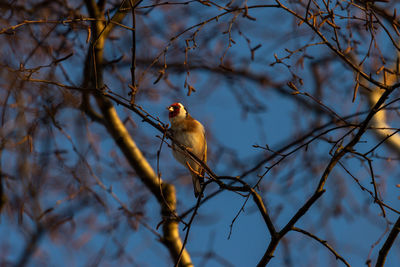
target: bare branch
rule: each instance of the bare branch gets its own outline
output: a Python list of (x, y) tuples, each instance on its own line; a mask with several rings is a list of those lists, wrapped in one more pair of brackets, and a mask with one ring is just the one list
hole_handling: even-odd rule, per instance
[(346, 266), (350, 267), (350, 264), (341, 256), (335, 251), (333, 247), (328, 244), (326, 240), (323, 240), (319, 238), (311, 233), (300, 228), (294, 227), (293, 227), (292, 231), (296, 231), (301, 233), (312, 238), (320, 243), (327, 248), (336, 258), (337, 259), (343, 262)]
[(375, 266), (377, 267), (381, 267), (384, 266), (385, 261), (389, 251), (393, 245), (393, 244), (399, 233), (400, 229), (400, 217), (399, 217), (394, 225), (381, 249), (380, 249), (378, 258)]

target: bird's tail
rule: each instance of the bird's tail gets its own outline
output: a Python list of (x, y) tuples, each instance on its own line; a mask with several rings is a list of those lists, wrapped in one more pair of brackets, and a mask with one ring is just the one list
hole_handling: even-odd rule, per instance
[(194, 190), (194, 194), (197, 199), (200, 194), (202, 189), (202, 187), (204, 183), (204, 176), (199, 175), (193, 172), (191, 172), (193, 184)]
[(200, 195), (204, 182), (204, 178), (205, 170), (198, 165), (194, 165), (197, 167), (193, 168), (189, 162), (186, 162), (186, 165), (190, 172), (191, 173), (194, 190), (194, 194), (196, 198)]

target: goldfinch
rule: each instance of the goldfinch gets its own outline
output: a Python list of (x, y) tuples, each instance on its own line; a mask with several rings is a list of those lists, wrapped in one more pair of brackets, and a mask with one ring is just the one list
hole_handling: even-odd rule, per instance
[[(187, 148), (187, 150), (191, 152), (206, 163), (207, 157), (207, 146), (204, 127), (200, 122), (192, 118), (184, 106), (180, 103), (174, 103), (167, 108), (169, 112), (169, 118), (171, 125), (171, 132), (174, 139)], [(172, 152), (175, 159), (186, 167), (187, 167), (191, 174), (194, 188), (194, 194), (197, 199), (201, 191), (201, 187), (204, 182), (204, 169), (186, 153), (180, 149), (174, 144), (172, 144)]]

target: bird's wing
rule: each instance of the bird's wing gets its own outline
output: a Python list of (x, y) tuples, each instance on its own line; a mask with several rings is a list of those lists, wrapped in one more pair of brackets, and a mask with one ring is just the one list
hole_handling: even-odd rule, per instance
[(205, 133), (203, 137), (204, 139), (204, 152), (202, 160), (206, 163), (207, 161), (207, 144), (205, 136)]

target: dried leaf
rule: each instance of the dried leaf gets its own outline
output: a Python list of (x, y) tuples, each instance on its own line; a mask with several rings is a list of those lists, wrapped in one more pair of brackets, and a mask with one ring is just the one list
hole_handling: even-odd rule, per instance
[(189, 85), (188, 86), (188, 92), (187, 96), (190, 96), (193, 90), (194, 93), (195, 91), (196, 93), (196, 90), (193, 86)]

